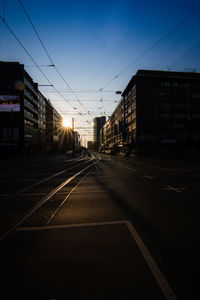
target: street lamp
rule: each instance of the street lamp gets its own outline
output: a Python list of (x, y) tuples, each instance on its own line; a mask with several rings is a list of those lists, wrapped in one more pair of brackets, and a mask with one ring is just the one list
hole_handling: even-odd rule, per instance
[(25, 64), (25, 67), (55, 67), (55, 65), (54, 64), (51, 64), (47, 65), (32, 65), (26, 66)]

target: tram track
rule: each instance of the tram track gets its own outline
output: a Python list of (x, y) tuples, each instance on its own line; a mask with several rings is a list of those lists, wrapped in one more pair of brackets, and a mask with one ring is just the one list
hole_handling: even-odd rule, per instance
[[(56, 173), (49, 176), (30, 185), (25, 187), (14, 193), (8, 195), (5, 199), (1, 200), (0, 205), (14, 198), (15, 197), (19, 196), (25, 192), (26, 192), (35, 187), (40, 185), (41, 184), (58, 176), (74, 169), (78, 166), (84, 165), (85, 164), (93, 159), (93, 156), (91, 159), (87, 160), (86, 159), (83, 163), (79, 164), (78, 163), (84, 159), (73, 161), (72, 163), (76, 165), (71, 166), (73, 167), (68, 168)], [(45, 171), (51, 170), (55, 168), (59, 168), (63, 166), (66, 166), (66, 164), (62, 164), (62, 165), (57, 166), (53, 168), (45, 169)], [(77, 165), (75, 164), (77, 163)], [(32, 178), (31, 180), (33, 180)]]
[[(70, 169), (75, 171), (74, 175), (69, 177), (63, 181), (44, 196), (40, 199), (36, 201), (29, 201), (33, 202), (32, 206), (27, 205), (28, 201), (28, 196), (27, 198), (23, 196), (23, 202), (21, 195), (26, 191), (36, 187), (38, 185), (48, 181), (54, 177), (58, 176), (67, 172), (69, 169), (60, 172), (44, 179), (38, 183), (36, 183), (22, 190), (16, 194), (12, 195), (12, 199), (16, 200), (8, 205), (8, 201), (5, 210), (0, 212), (0, 216), (3, 217), (4, 215), (4, 222), (0, 225), (2, 225), (0, 237), (0, 242), (2, 242), (20, 225), (32, 215), (32, 214), (46, 203), (66, 186), (73, 183), (73, 180), (79, 176), (98, 163), (101, 157), (96, 157), (92, 156), (90, 160), (78, 165), (74, 166)], [(21, 209), (19, 214), (15, 213), (15, 216), (11, 223), (9, 216), (7, 219), (7, 214), (11, 213), (11, 217), (13, 208), (12, 204), (18, 207), (25, 205), (25, 208)], [(61, 207), (68, 198), (72, 192), (80, 183), (81, 179), (77, 184), (76, 181), (74, 187), (72, 187), (70, 191), (64, 194), (64, 199), (59, 205), (60, 209)], [(55, 213), (54, 211), (50, 219), (52, 219)], [(87, 166), (83, 167), (87, 162), (88, 164)]]
[[(17, 173), (17, 176), (20, 176), (20, 172), (22, 172), (23, 176), (25, 174), (27, 175), (31, 172), (29, 171), (31, 168), (33, 174), (34, 173), (39, 173), (45, 170), (46, 171), (50, 171), (55, 169), (59, 169), (59, 168), (68, 166), (77, 162), (83, 161), (88, 159), (88, 155), (84, 156), (81, 156), (73, 159), (67, 160), (66, 159), (50, 160), (44, 161), (41, 159), (40, 163), (37, 161), (34, 166), (32, 164), (35, 162), (31, 162), (31, 164), (27, 166), (27, 165), (21, 167), (17, 169), (21, 170)], [(2, 166), (1, 173), (1, 177), (3, 174), (3, 181), (5, 181), (6, 176), (7, 178), (7, 179), (16, 177), (16, 171), (15, 173), (11, 173), (13, 172), (13, 168), (11, 168), (11, 171), (8, 167)], [(0, 181), (2, 181), (1, 178), (0, 176)]]

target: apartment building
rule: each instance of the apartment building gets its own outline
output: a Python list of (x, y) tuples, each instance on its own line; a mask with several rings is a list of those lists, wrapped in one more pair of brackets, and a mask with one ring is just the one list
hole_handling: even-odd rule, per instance
[(191, 155), (200, 152), (200, 73), (194, 73), (161, 71), (139, 70), (131, 79), (122, 94), (123, 98), (107, 122), (107, 128), (106, 143), (112, 147), (123, 145), (127, 147), (131, 150), (135, 150), (138, 154), (145, 155), (179, 155), (186, 154)]
[(0, 142), (1, 150), (4, 149), (8, 150), (8, 148), (13, 149), (16, 151), (24, 149), (30, 146), (36, 146), (38, 142), (38, 86), (24, 69), (24, 66), (16, 62), (0, 62), (0, 75), (1, 79), (0, 88)]
[(34, 151), (51, 151), (60, 145), (60, 134), (62, 127), (62, 118), (52, 105), (50, 101), (46, 99), (38, 89), (38, 84), (34, 82), (30, 75), (26, 71), (23, 64), (16, 62), (0, 62), (0, 75), (1, 79), (0, 86), (0, 152), (7, 153), (30, 153)]
[(97, 143), (95, 144), (100, 145), (100, 131), (102, 127), (105, 123), (106, 121), (106, 117), (104, 116), (100, 117), (97, 117), (93, 119), (93, 139), (94, 143)]

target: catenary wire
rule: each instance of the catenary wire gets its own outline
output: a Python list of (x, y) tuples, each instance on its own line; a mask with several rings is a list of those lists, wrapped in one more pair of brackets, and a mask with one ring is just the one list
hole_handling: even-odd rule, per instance
[(196, 9), (198, 10), (193, 11), (193, 13), (188, 16), (183, 20), (177, 24), (172, 28), (150, 47), (146, 50), (134, 60), (117, 74), (117, 75), (105, 84), (104, 85), (100, 90), (101, 91), (111, 83), (123, 73), (130, 68), (130, 67), (141, 59), (153, 49), (157, 46), (165, 39), (174, 32), (178, 29), (189, 20), (193, 17), (200, 12), (200, 8)]
[(81, 102), (74, 91), (73, 90), (63, 76), (54, 63), (44, 44), (37, 31), (33, 23), (30, 18), (30, 17), (21, 0), (18, 0), (18, 1), (22, 8), (32, 27), (40, 42), (51, 63), (52, 65), (55, 69), (57, 73), (62, 79), (71, 92), (74, 96), (78, 102), (87, 113), (87, 110), (83, 104)]
[[(13, 36), (15, 39), (24, 50), (28, 56), (34, 64), (38, 69), (40, 72), (51, 86), (53, 86), (54, 92), (58, 93), (69, 105), (73, 110), (74, 108), (66, 98), (54, 87), (52, 83), (44, 73), (42, 70), (31, 55), (19, 39), (11, 28), (6, 21), (1, 15), (0, 18), (6, 27)], [(84, 118), (82, 113), (81, 112), (77, 113)], [(88, 122), (88, 120), (85, 121)]]
[(13, 36), (15, 39), (20, 45), (24, 50), (28, 56), (38, 69), (40, 72), (45, 78), (50, 85), (53, 86), (53, 87), (55, 91), (56, 92), (66, 101), (67, 101), (70, 106), (71, 107), (73, 108), (68, 100), (54, 87), (52, 83), (44, 73), (37, 63), (36, 62), (28, 51), (19, 39), (11, 28), (5, 20), (6, 19), (3, 19), (0, 15), (0, 17), (2, 21)]
[(194, 44), (193, 45), (193, 46), (188, 49), (185, 53), (176, 59), (170, 67), (170, 69), (176, 65), (178, 61), (179, 61), (186, 56), (188, 56), (186, 55), (200, 44), (200, 40), (197, 40), (199, 41)]

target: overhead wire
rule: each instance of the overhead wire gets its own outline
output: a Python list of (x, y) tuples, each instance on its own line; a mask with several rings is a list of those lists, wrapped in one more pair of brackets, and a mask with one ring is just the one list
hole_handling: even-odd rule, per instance
[(200, 12), (200, 6), (197, 10), (193, 11), (193, 13), (188, 16), (180, 22), (173, 27), (157, 41), (150, 47), (146, 50), (134, 60), (117, 74), (117, 75), (105, 84), (104, 85), (101, 89), (100, 87), (100, 91), (104, 91), (102, 90), (109, 85), (117, 78), (123, 73), (129, 69), (130, 67), (141, 59), (153, 49), (157, 46), (165, 39), (174, 32), (178, 29), (189, 20), (193, 17)]
[(6, 0), (3, 0), (3, 18), (5, 21), (6, 9)]
[(52, 83), (45, 74), (28, 51), (19, 39), (11, 28), (5, 20), (6, 19), (3, 19), (0, 15), (0, 18), (4, 24), (13, 36), (15, 39), (20, 45), (24, 50), (28, 56), (38, 69), (40, 72), (51, 86), (54, 88), (55, 92), (56, 92), (68, 103), (71, 108), (73, 108), (73, 107), (67, 99), (54, 87)]
[[(73, 89), (76, 93), (80, 92), (81, 93), (85, 93), (83, 92), (90, 93), (99, 93), (99, 89), (95, 90), (90, 89), (86, 90)], [(116, 90), (104, 90), (100, 92), (105, 93), (114, 93), (112, 92), (116, 93)], [(69, 90), (63, 90), (59, 89), (59, 91), (64, 92), (72, 92)], [(42, 92), (52, 92), (49, 90), (42, 90)], [(99, 101), (99, 99), (96, 100)]]
[(63, 76), (54, 63), (48, 51), (38, 33), (38, 32), (35, 27), (27, 11), (24, 6), (24, 5), (21, 0), (18, 0), (19, 3), (23, 10), (31, 25), (41, 44), (51, 63), (54, 68), (59, 76), (60, 76), (66, 85), (74, 96), (78, 102), (87, 113), (87, 110), (83, 104), (81, 102), (74, 91), (73, 90)]
[(185, 53), (176, 59), (170, 67), (170, 69), (175, 65), (176, 65), (178, 61), (179, 61), (183, 58), (189, 54), (187, 53), (189, 53), (200, 44), (200, 40), (197, 40), (199, 41), (194, 44), (193, 45), (193, 46), (188, 49)]
[[(89, 102), (87, 101), (92, 102), (96, 102), (99, 100), (97, 99), (83, 99), (80, 101), (85, 102)], [(113, 100), (112, 98), (112, 100), (106, 99), (103, 101), (108, 102), (119, 102), (117, 100)], [(65, 100), (59, 99), (50, 99), (53, 101), (63, 101)], [(77, 100), (72, 99), (68, 99), (68, 101), (73, 102)]]
[[(51, 86), (52, 86), (56, 93), (58, 93), (68, 104), (73, 110), (74, 108), (66, 98), (54, 87), (52, 83), (45, 74), (37, 63), (26, 48), (19, 39), (15, 33), (6, 21), (1, 15), (0, 18), (6, 27), (15, 39), (23, 49), (26, 53), (33, 63), (38, 69), (40, 72)], [(83, 116), (82, 113), (79, 113), (79, 115)], [(88, 122), (88, 120), (85, 121)], [(85, 119), (84, 116), (83, 118)]]

